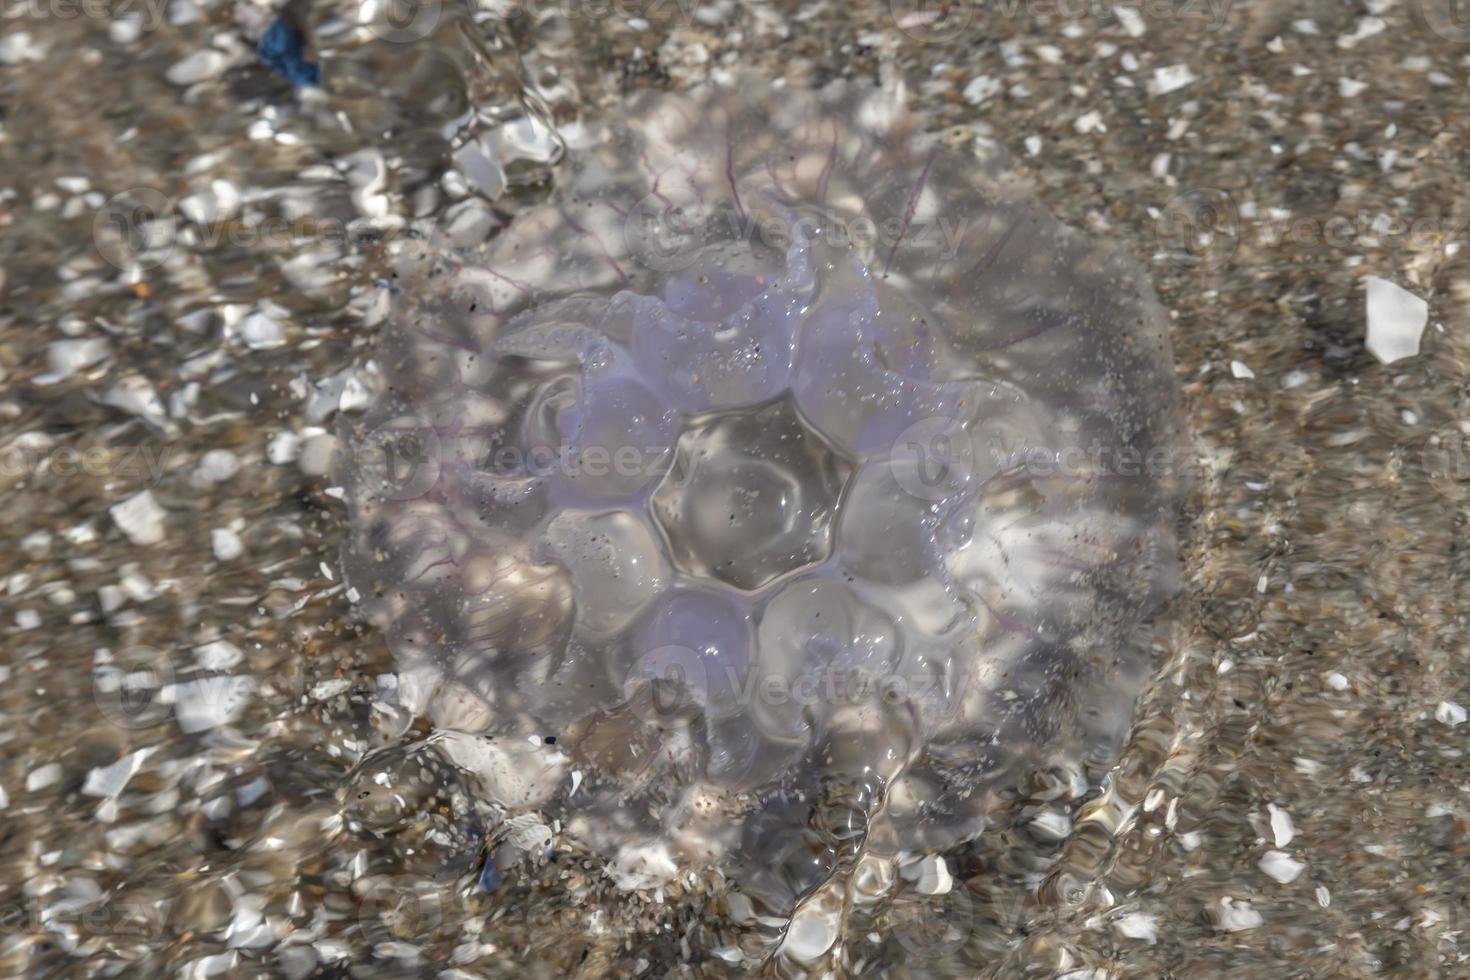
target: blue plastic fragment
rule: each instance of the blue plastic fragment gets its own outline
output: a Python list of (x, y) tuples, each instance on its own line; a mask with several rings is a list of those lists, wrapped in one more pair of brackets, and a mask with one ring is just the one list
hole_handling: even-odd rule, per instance
[(264, 64), (278, 72), (296, 87), (318, 87), (320, 83), (320, 70), (317, 63), (306, 61), (304, 57), (304, 35), (300, 28), (282, 18), (276, 18), (262, 36), (257, 47), (258, 54)]
[(488, 892), (496, 890), (501, 885), (501, 878), (493, 854), (487, 856), (481, 873), (478, 880), (478, 884), (481, 889)]

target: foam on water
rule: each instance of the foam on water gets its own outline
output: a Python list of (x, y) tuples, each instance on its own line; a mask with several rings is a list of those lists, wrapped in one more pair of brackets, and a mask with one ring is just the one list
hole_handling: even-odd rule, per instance
[(570, 149), (553, 194), (474, 255), (414, 249), (400, 274), (403, 296), (378, 353), (385, 385), (336, 467), (352, 515), (343, 564), (364, 611), (390, 638), (410, 705), (440, 729), (503, 736), (552, 735), (582, 784), (546, 806), (618, 867), (654, 846), (680, 864), (718, 863), (772, 908), (788, 911), (857, 858), (950, 846), (980, 831), (1000, 789), (1028, 767), (1063, 761), (1095, 778), (1106, 768), (1150, 664), (1139, 631), (1174, 588), (1176, 394), (1163, 314), (1136, 266), (1119, 251), (1057, 224), (992, 145), (922, 133), (890, 95), (840, 85), (814, 94), (753, 90), (636, 97)]

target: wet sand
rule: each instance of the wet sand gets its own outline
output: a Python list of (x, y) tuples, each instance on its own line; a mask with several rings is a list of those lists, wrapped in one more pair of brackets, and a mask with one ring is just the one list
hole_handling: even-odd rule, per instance
[[(183, 3), (110, 20), (34, 3), (9, 20), (0, 46), (1, 435), (6, 603), (0, 627), (0, 793), (6, 845), (0, 858), (0, 963), (13, 975), (450, 976), (744, 975), (761, 930), (736, 926), (719, 882), (703, 876), (629, 898), (556, 827), (555, 861), (518, 863), (492, 890), (477, 883), (482, 845), (516, 830), (477, 815), (456, 775), (413, 753), (388, 761), (421, 794), (356, 807), (366, 752), (424, 732), (398, 705), (383, 637), (356, 622), (335, 566), (343, 511), (326, 475), (337, 417), (361, 409), (352, 378), (367, 368), (388, 295), (384, 244), (414, 219), (484, 237), (538, 194), (533, 153), (504, 168), (508, 190), (456, 157), (443, 128), (492, 133), (529, 77), (560, 126), (637, 87), (681, 87), (742, 70), (810, 85), (840, 76), (902, 82), (935, 128), (960, 127), (1001, 140), (1062, 221), (1123, 243), (1145, 266), (1168, 311), (1194, 452), (1184, 591), (1160, 632), (1159, 667), (1108, 790), (1078, 797), (1039, 778), (977, 844), (945, 857), (956, 884), (941, 895), (906, 894), (824, 965), (840, 975), (1454, 977), (1465, 973), (1468, 683), (1465, 679), (1466, 366), (1470, 364), (1465, 28), (1447, 3), (1301, 4), (954, 4), (940, 23), (908, 4), (686, 4), (525, 6), (473, 20), (448, 10), (353, 34), (350, 4), (305, 16), (327, 91), (302, 94), (253, 54), (273, 12), (250, 4)], [(1383, 277), (1429, 303), (1420, 353), (1385, 365), (1366, 348), (1365, 278)]]

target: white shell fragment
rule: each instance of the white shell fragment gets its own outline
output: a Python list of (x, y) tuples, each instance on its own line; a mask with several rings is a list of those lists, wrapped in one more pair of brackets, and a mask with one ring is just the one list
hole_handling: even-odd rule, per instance
[(244, 552), (244, 546), (241, 538), (236, 532), (228, 528), (214, 528), (211, 532), (211, 546), (215, 558), (220, 561), (231, 561), (239, 557)]
[(1259, 862), (1259, 866), (1263, 872), (1278, 882), (1286, 884), (1296, 880), (1305, 869), (1306, 865), (1296, 860), (1285, 852), (1273, 849), (1266, 852)]
[(1141, 940), (1151, 945), (1157, 943), (1157, 934), (1158, 922), (1155, 916), (1139, 912), (1124, 915), (1117, 919), (1113, 924), (1116, 931), (1125, 938)]
[(45, 57), (48, 45), (35, 39), (26, 31), (15, 31), (0, 39), (0, 63), (9, 66), (18, 65), (26, 61), (42, 61)]
[(1427, 323), (1428, 303), (1396, 284), (1370, 275), (1366, 280), (1367, 300), (1367, 331), (1366, 348), (1381, 362), (1387, 364), (1419, 354), (1420, 340)]
[(1037, 814), (1030, 824), (1031, 829), (1043, 839), (1054, 840), (1064, 840), (1071, 831), (1071, 819), (1066, 815), (1053, 810), (1048, 810)]
[(165, 534), (164, 522), (168, 513), (158, 504), (151, 491), (145, 490), (108, 509), (115, 523), (134, 544), (145, 546), (157, 544), (164, 540)]
[(825, 954), (837, 940), (841, 923), (820, 902), (811, 902), (801, 908), (792, 919), (781, 947), (781, 952), (786, 956), (800, 963), (813, 963)]
[(295, 460), (300, 452), (302, 440), (295, 432), (283, 431), (274, 435), (267, 444), (266, 455), (268, 461), (274, 465), (285, 465)]
[(237, 212), (241, 199), (240, 190), (227, 180), (217, 179), (211, 182), (209, 189), (184, 197), (179, 203), (179, 209), (193, 222), (200, 225), (208, 225), (229, 218)]
[(87, 774), (82, 789), (83, 794), (95, 797), (114, 798), (121, 794), (132, 777), (140, 771), (150, 755), (154, 752), (154, 748), (145, 748), (129, 754), (106, 766), (92, 769)]
[(1189, 66), (1181, 63), (1176, 65), (1161, 67), (1154, 70), (1152, 79), (1148, 84), (1148, 90), (1151, 95), (1161, 95), (1168, 94), (1183, 88), (1195, 81), (1197, 77)]
[(1268, 809), (1274, 842), (1277, 848), (1284, 848), (1292, 841), (1295, 835), (1295, 829), (1294, 822), (1289, 812), (1275, 804), (1268, 804)]
[(29, 772), (26, 778), (25, 787), (27, 792), (38, 792), (51, 786), (60, 781), (62, 774), (62, 767), (56, 763), (48, 763)]
[(211, 676), (192, 680), (176, 685), (173, 689), (175, 716), (181, 731), (190, 734), (202, 732), (226, 725), (238, 718), (243, 711), (255, 686), (254, 678), (246, 676)]
[(102, 397), (103, 403), (127, 413), (141, 417), (155, 424), (161, 423), (165, 416), (165, 408), (152, 384), (141, 376), (133, 375), (123, 379), (109, 389)]
[(492, 200), (497, 198), (503, 193), (505, 186), (505, 177), (504, 172), (492, 152), (479, 143), (469, 143), (455, 151), (453, 159), (455, 163), (471, 185), (481, 193)]
[(953, 888), (954, 880), (943, 857), (931, 854), (902, 867), (901, 876), (906, 880), (914, 883), (914, 890), (923, 895), (939, 895), (948, 893)]
[(36, 384), (53, 384), (69, 377), (78, 371), (96, 365), (108, 356), (110, 345), (106, 339), (98, 337), (54, 341), (47, 346), (47, 358), (48, 372), (35, 378)]
[(1436, 706), (1434, 713), (1435, 719), (1441, 723), (1453, 727), (1457, 726), (1467, 721), (1467, 710), (1457, 702), (1443, 701)]
[(492, 738), (455, 732), (440, 732), (434, 741), (457, 766), (479, 776), (493, 801), (508, 807), (535, 806), (549, 799), (560, 785), (568, 764), (568, 758), (552, 746), (534, 745), (521, 739)]
[(638, 891), (666, 883), (676, 875), (678, 870), (667, 845), (658, 842), (632, 845), (623, 848), (608, 868), (608, 873), (618, 888), (624, 891)]
[(1228, 896), (1220, 898), (1213, 917), (1218, 928), (1225, 932), (1238, 932), (1253, 929), (1263, 924), (1264, 920), (1261, 914), (1253, 909), (1247, 903), (1239, 902)]

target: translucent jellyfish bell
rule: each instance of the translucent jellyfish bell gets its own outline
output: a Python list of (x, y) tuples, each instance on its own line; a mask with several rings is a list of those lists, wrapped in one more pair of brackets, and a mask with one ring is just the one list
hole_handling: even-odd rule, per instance
[[(786, 909), (844, 866), (838, 853), (861, 838), (872, 855), (947, 846), (980, 832), (999, 785), (1033, 764), (1093, 765), (1116, 745), (1150, 661), (1139, 632), (1173, 590), (1178, 408), (1164, 314), (1136, 265), (1116, 248), (1057, 224), (994, 145), (946, 146), (885, 93), (841, 83), (811, 94), (745, 85), (736, 90), (641, 94), (607, 116), (556, 171), (556, 191), (474, 255), (406, 248), (402, 260), (403, 298), (384, 334), (385, 387), (336, 464), (350, 514), (342, 563), (364, 614), (383, 628), (432, 725), (475, 732), (560, 734), (571, 761), (593, 775), (564, 810), (567, 826), (606, 854), (622, 883), (650, 881), (639, 856), (653, 843), (684, 863), (717, 862), (770, 908)], [(387, 480), (383, 454), (401, 438), (423, 436), (430, 452), (408, 480)], [(779, 836), (792, 826), (847, 828), (799, 845)], [(694, 820), (691, 801), (719, 798), (720, 822)]]

